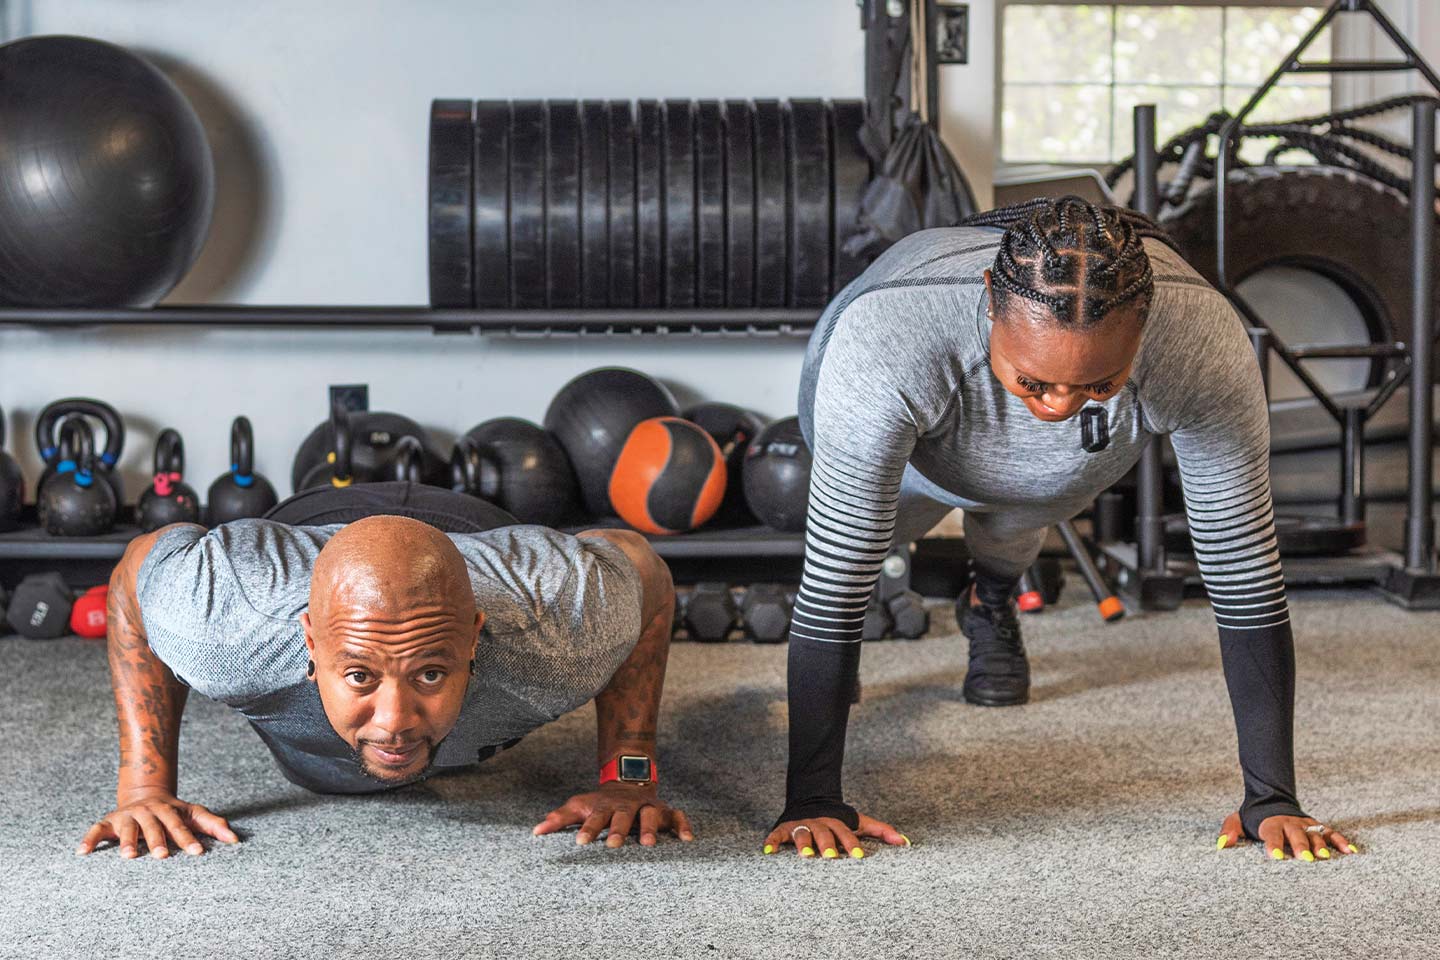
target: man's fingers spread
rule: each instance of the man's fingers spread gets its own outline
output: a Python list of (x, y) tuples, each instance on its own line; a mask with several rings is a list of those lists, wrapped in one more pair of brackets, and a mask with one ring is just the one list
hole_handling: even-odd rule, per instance
[(152, 857), (159, 859), (168, 857), (169, 851), (164, 828), (155, 815), (147, 810), (135, 812), (134, 816), (140, 827)]
[(597, 811), (590, 814), (582, 823), (576, 838), (577, 844), (584, 845), (589, 843), (598, 836), (599, 832), (604, 828), (608, 820), (608, 812)]
[(654, 846), (658, 840), (656, 835), (661, 823), (661, 811), (653, 806), (646, 806), (641, 809), (639, 817), (640, 827), (640, 843), (645, 846)]
[(203, 847), (186, 825), (178, 811), (170, 806), (157, 810), (156, 815), (167, 829), (176, 846), (193, 855), (203, 854)]
[(215, 814), (203, 806), (195, 805), (191, 809), (189, 819), (196, 829), (210, 836), (228, 843), (238, 843), (239, 838), (229, 826), (226, 819)]
[(683, 811), (674, 810), (674, 827), (681, 840), (688, 842), (694, 840), (694, 832), (687, 815)]
[(125, 858), (132, 858), (138, 855), (138, 825), (132, 816), (120, 814), (121, 818), (117, 832), (118, 840), (121, 850), (121, 856)]
[(569, 818), (563, 809), (552, 811), (533, 829), (532, 834), (538, 836), (555, 832), (576, 821)]
[(100, 842), (107, 839), (113, 839), (114, 833), (106, 822), (102, 821), (93, 825), (87, 832), (77, 848), (77, 854), (87, 854), (93, 851), (96, 845)]
[(626, 837), (630, 833), (634, 820), (633, 814), (626, 810), (620, 810), (615, 813), (610, 822), (606, 843), (608, 847), (618, 847), (622, 846)]

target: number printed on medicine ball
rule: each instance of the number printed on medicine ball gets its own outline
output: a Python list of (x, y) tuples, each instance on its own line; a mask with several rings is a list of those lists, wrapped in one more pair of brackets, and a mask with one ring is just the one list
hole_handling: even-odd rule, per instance
[(609, 497), (619, 516), (635, 528), (651, 534), (671, 534), (693, 529), (708, 521), (720, 507), (726, 488), (726, 460), (712, 437), (699, 426), (677, 417), (656, 417), (641, 422), (631, 432), (610, 476)]

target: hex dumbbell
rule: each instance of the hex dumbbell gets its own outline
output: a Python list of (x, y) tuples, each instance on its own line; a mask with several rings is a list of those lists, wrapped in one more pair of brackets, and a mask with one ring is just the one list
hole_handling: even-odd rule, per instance
[(793, 612), (793, 599), (781, 584), (761, 583), (752, 585), (745, 591), (740, 608), (742, 623), (746, 636), (758, 643), (776, 643), (784, 641), (787, 637)]

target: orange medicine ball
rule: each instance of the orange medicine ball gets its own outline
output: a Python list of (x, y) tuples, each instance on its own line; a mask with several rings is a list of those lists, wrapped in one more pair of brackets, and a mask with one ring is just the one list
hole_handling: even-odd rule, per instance
[(609, 498), (619, 516), (636, 529), (653, 534), (674, 534), (699, 527), (715, 514), (722, 502), (726, 485), (726, 461), (718, 446), (705, 430), (679, 417), (657, 417), (642, 421), (632, 430), (609, 478)]

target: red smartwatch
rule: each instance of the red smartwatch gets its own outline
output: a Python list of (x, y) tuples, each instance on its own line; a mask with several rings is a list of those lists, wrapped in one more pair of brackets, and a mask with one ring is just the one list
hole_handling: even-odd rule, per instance
[(599, 776), (600, 786), (612, 781), (636, 784), (653, 784), (658, 782), (658, 774), (655, 763), (651, 758), (641, 755), (622, 755), (611, 760), (601, 768)]

